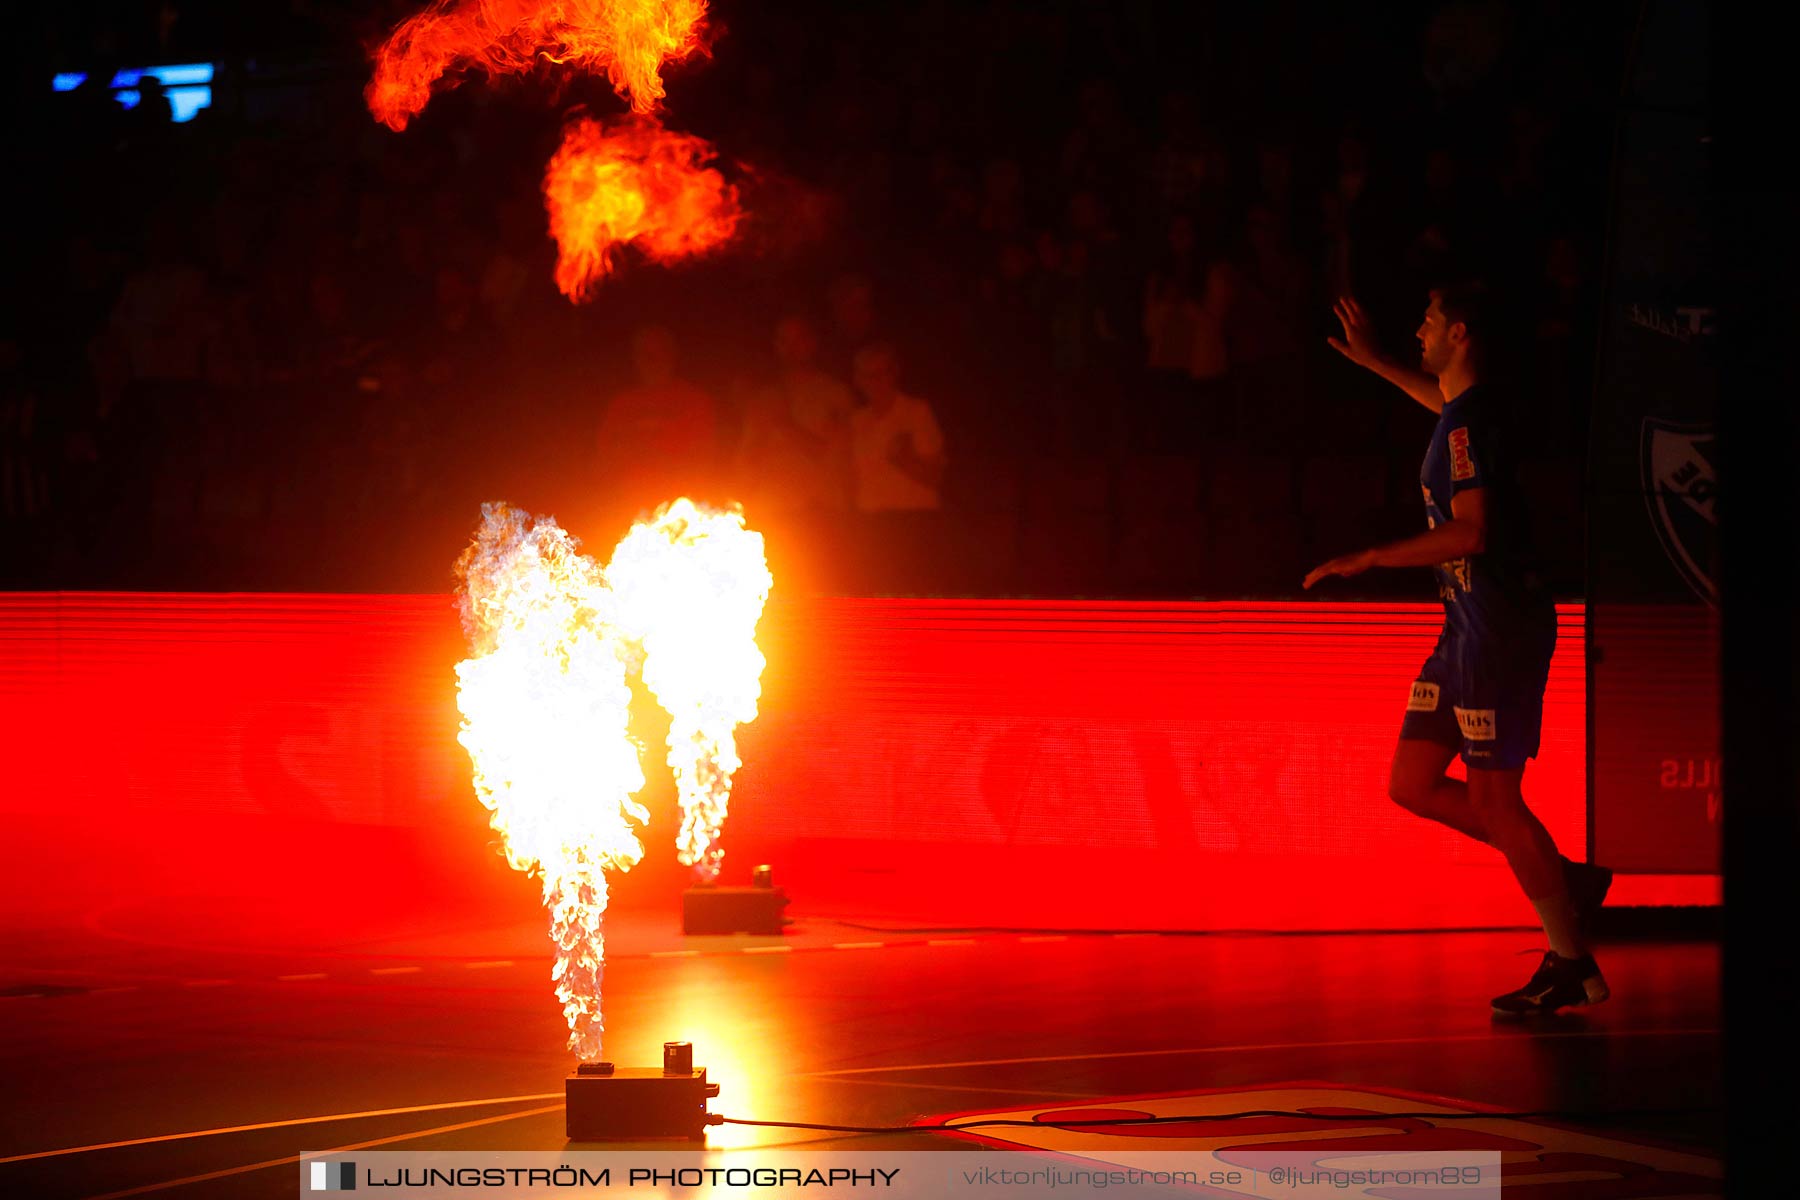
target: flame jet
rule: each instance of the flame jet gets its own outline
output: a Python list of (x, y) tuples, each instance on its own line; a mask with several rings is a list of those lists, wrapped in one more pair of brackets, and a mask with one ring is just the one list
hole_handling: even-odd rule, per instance
[(621, 645), (602, 571), (551, 518), (535, 519), (505, 504), (486, 504), (477, 537), (457, 562), (459, 611), (472, 656), (456, 666), (462, 743), (472, 756), (474, 785), (513, 869), (540, 874), (555, 952), (552, 978), (569, 1027), (568, 1048), (583, 1060), (599, 1060), (602, 1034), (603, 916), (608, 898), (606, 872), (629, 870), (644, 853), (635, 829), (647, 821), (648, 813), (633, 797), (645, 785), (637, 746), (628, 733), (630, 691), (625, 668), (631, 649)]
[(641, 648), (643, 681), (671, 717), (667, 760), (675, 778), (682, 811), (677, 855), (705, 883), (717, 878), (724, 855), (717, 838), (727, 813), (732, 777), (741, 764), (734, 739), (737, 726), (755, 719), (765, 659), (753, 637), (772, 584), (761, 534), (746, 528), (741, 509), (713, 510), (683, 497), (658, 509), (649, 520), (637, 523), (616, 548), (606, 573), (623, 631)]
[(614, 267), (618, 249), (629, 242), (649, 258), (664, 263), (703, 253), (730, 241), (742, 218), (737, 190), (709, 165), (716, 153), (702, 138), (667, 130), (650, 117), (631, 117), (607, 127), (593, 118), (581, 118), (566, 126), (563, 143), (546, 170), (543, 188), (551, 235), (558, 245), (557, 285), (566, 297), (580, 303)]
[(457, 71), (477, 71), (491, 76), (526, 72), (543, 60), (593, 74), (604, 74), (636, 113), (651, 113), (666, 93), (661, 78), (662, 66), (704, 52), (705, 0), (435, 0), (425, 10), (400, 23), (376, 52), (376, 69), (365, 91), (365, 99), (374, 117), (398, 132), (427, 105), (435, 85)]
[(586, 116), (567, 125), (561, 147), (547, 166), (542, 188), (552, 236), (558, 245), (557, 286), (573, 302), (582, 303), (615, 267), (618, 248), (632, 243), (653, 261), (665, 264), (722, 246), (734, 237), (743, 217), (737, 190), (711, 165), (717, 153), (704, 139), (665, 129), (655, 115), (664, 96), (662, 65), (704, 52), (706, 0), (435, 0), (423, 11), (399, 24), (378, 51), (365, 98), (374, 117), (399, 132), (428, 104), (434, 85), (467, 69), (493, 75), (522, 72), (543, 61), (565, 64), (572, 70), (605, 74), (633, 111), (627, 119), (607, 125)]

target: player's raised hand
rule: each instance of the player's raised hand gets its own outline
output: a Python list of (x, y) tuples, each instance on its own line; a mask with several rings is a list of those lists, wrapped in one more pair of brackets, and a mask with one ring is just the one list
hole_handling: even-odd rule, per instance
[(1370, 319), (1353, 296), (1342, 296), (1334, 303), (1334, 312), (1343, 328), (1344, 339), (1328, 338), (1328, 345), (1358, 365), (1368, 366), (1377, 361), (1380, 356)]

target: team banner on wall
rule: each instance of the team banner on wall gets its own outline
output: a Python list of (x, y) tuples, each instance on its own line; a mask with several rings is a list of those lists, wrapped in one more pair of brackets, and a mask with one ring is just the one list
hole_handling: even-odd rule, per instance
[(1715, 873), (1718, 867), (1722, 791), (1718, 710), (1717, 473), (1715, 467), (1716, 336), (1707, 214), (1706, 13), (1701, 5), (1649, 4), (1621, 123), (1600, 370), (1590, 445), (1589, 558), (1589, 695), (1593, 846), (1597, 862), (1628, 872)]
[[(744, 775), (734, 794), (730, 853), (741, 862), (770, 862), (809, 904), (923, 926), (1136, 930), (1455, 928), (1528, 923), (1532, 914), (1498, 852), (1400, 808), (1387, 795), (1389, 765), (1415, 681), (1443, 626), (1440, 604), (844, 599), (772, 611), (758, 635), (772, 663), (762, 716), (743, 733)], [(1546, 692), (1541, 752), (1526, 774), (1529, 801), (1566, 854), (1584, 855), (1582, 611), (1559, 605), (1559, 638)]]
[[(836, 597), (770, 603), (756, 636), (768, 659), (757, 721), (744, 727), (725, 840), (728, 885), (767, 862), (808, 912), (929, 924), (1106, 930), (1454, 928), (1531, 925), (1535, 916), (1497, 851), (1404, 811), (1387, 796), (1388, 766), (1414, 682), (1443, 625), (1439, 604), (909, 600)], [(414, 863), (461, 864), (452, 896), (466, 904), (469, 872), (486, 863), (505, 874), (458, 739), (454, 665), (467, 653), (448, 596), (376, 596), (0, 594), (0, 745), (12, 785), (0, 797), (20, 868), (0, 879), (0, 903), (65, 905), (70, 893), (191, 896), (197, 879), (305, 896), (325, 912), (350, 888), (418, 894)], [(1563, 605), (1545, 701), (1542, 748), (1526, 779), (1530, 801), (1565, 853), (1582, 856), (1584, 833), (1582, 611)], [(648, 785), (646, 846), (662, 847), (628, 876), (635, 887), (674, 856), (675, 796)], [(640, 697), (645, 763), (662, 759), (657, 700)]]

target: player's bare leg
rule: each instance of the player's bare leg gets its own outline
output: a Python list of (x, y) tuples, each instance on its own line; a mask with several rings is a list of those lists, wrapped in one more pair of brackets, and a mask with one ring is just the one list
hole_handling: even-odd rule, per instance
[[(1433, 820), (1486, 845), (1496, 846), (1464, 781), (1448, 777), (1445, 772), (1458, 751), (1428, 739), (1401, 738), (1390, 767), (1389, 796), (1397, 804), (1416, 815)], [(1613, 872), (1565, 858), (1551, 846), (1567, 890), (1583, 928), (1599, 909), (1610, 886)], [(1525, 816), (1535, 823), (1536, 818), (1525, 808)]]
[(1547, 830), (1524, 802), (1521, 790), (1522, 770), (1469, 769), (1469, 796), (1479, 821), (1494, 846), (1500, 850), (1541, 919), (1552, 948), (1525, 987), (1494, 999), (1495, 1013), (1510, 1016), (1600, 1002), (1610, 993), (1585, 944), (1576, 907), (1570, 900), (1563, 860)]
[(1554, 950), (1566, 957), (1579, 957), (1586, 952), (1574, 916), (1562, 868), (1563, 860), (1547, 830), (1524, 802), (1521, 790), (1522, 770), (1469, 769), (1468, 793), (1481, 828), (1487, 832), (1490, 843), (1503, 854), (1526, 895), (1536, 905), (1551, 907), (1552, 913), (1544, 925)]
[(1446, 775), (1446, 770), (1457, 753), (1456, 749), (1428, 739), (1402, 738), (1398, 743), (1390, 769), (1388, 794), (1395, 803), (1417, 815), (1440, 823), (1484, 844), (1492, 844), (1471, 802), (1467, 785)]

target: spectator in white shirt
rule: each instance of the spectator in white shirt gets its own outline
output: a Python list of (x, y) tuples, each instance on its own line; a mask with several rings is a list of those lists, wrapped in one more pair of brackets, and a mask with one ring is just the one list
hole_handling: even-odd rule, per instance
[(852, 416), (852, 451), (856, 508), (865, 512), (934, 510), (940, 507), (939, 489), (946, 465), (944, 439), (932, 409), (925, 401), (900, 391), (898, 358), (890, 344), (876, 343), (861, 348), (854, 357), (854, 382), (867, 403)]

